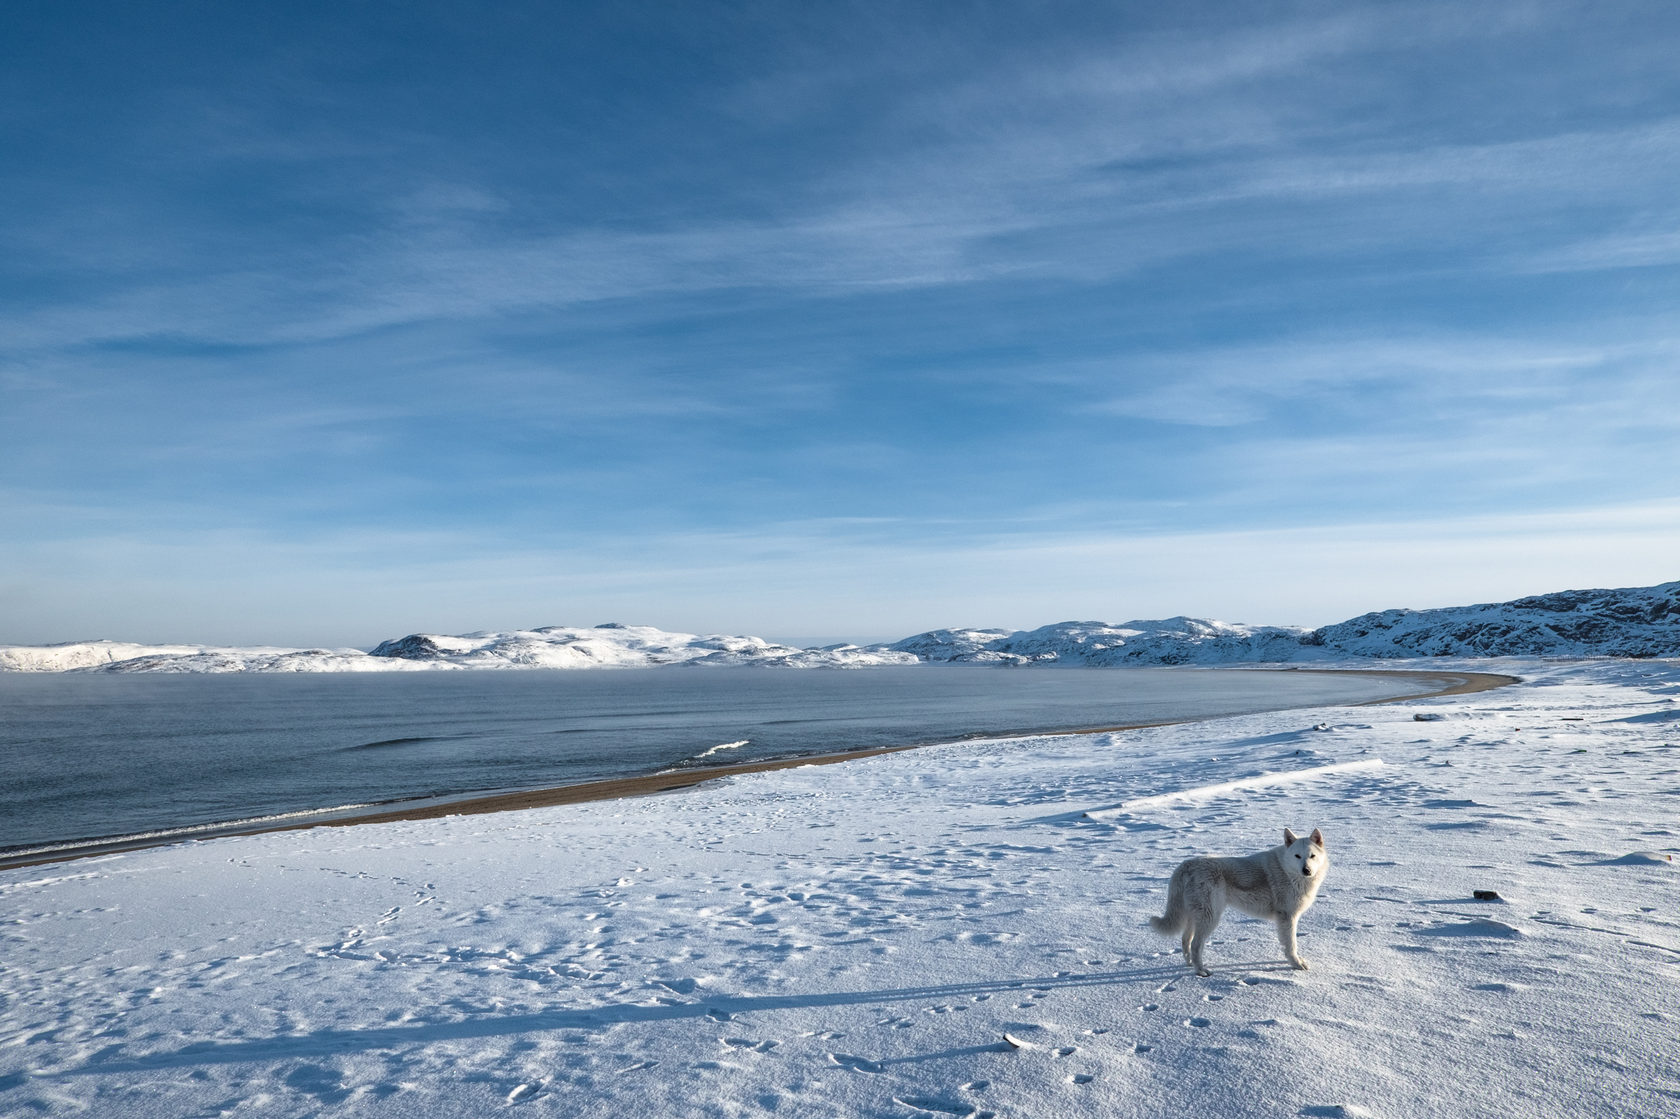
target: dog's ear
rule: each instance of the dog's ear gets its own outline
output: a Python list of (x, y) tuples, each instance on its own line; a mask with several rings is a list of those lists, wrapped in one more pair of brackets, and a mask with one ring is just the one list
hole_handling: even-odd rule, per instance
[(1315, 828), (1309, 837), (1315, 846), (1322, 848), (1325, 846), (1323, 837), (1320, 830)]
[(1286, 846), (1291, 845), (1298, 839), (1290, 828), (1286, 827), (1284, 830), (1284, 840)]

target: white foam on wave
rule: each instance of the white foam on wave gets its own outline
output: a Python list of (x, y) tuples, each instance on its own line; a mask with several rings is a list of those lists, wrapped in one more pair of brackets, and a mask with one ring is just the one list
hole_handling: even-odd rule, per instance
[(19, 859), (42, 855), (62, 854), (119, 845), (153, 845), (215, 833), (263, 828), (282, 823), (378, 807), (373, 801), (318, 809), (303, 810), (111, 836), (74, 840), (35, 846), (25, 846), (0, 849), (0, 859)]
[(714, 746), (696, 756), (697, 760), (704, 759), (720, 752), (739, 748), (749, 744), (750, 739), (744, 739)]

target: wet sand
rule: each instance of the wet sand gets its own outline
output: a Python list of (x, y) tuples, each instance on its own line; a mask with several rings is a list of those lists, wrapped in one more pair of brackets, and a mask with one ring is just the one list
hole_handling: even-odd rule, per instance
[[(280, 824), (233, 827), (190, 837), (190, 841), (315, 828), (426, 820), (461, 815), (483, 814), (643, 796), (676, 791), (726, 777), (813, 765), (825, 765), (919, 748), (915, 744), (830, 754), (797, 757), (675, 771), (504, 793), (396, 803), (329, 817), (316, 817)], [(1240, 669), (1244, 671), (1278, 671), (1370, 676), (1383, 678), (1406, 677), (1431, 682), (1416, 693), (1347, 705), (1364, 706), (1473, 693), (1521, 682), (1520, 678), (1501, 674), (1456, 671), (1287, 668), (1273, 669)], [(46, 864), (189, 841), (179, 837), (91, 844), (60, 852), (45, 852), (12, 860), (0, 859), (0, 869)], [(1112, 732), (1198, 720), (1192, 719), (1137, 723), (1050, 732), (1022, 732), (1022, 736), (1072, 735)], [(1438, 685), (1446, 679), (1454, 682), (1444, 687)]]

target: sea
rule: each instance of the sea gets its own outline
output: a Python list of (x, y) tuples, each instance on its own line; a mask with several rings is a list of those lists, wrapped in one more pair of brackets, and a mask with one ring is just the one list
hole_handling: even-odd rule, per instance
[(1079, 730), (1368, 701), (1426, 690), (1416, 677), (1196, 668), (1019, 669), (922, 665), (844, 670), (671, 667), (641, 670), (212, 675), (0, 673), (0, 861), (46, 851), (71, 853), (92, 841), (186, 838), (215, 831), (356, 814), (374, 806), (557, 786), (678, 769), (1041, 732)]

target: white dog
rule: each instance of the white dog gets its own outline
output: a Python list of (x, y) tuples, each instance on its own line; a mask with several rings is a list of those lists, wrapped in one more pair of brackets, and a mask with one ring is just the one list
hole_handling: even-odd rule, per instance
[(1201, 977), (1211, 974), (1201, 959), (1205, 943), (1229, 905), (1253, 916), (1274, 921), (1286, 958), (1299, 971), (1309, 966), (1296, 947), (1297, 921), (1313, 902), (1330, 864), (1321, 832), (1315, 829), (1308, 838), (1299, 838), (1288, 828), (1284, 830), (1284, 845), (1248, 856), (1191, 858), (1180, 864), (1171, 875), (1166, 915), (1151, 919), (1152, 928), (1164, 935), (1180, 934), (1185, 960)]

